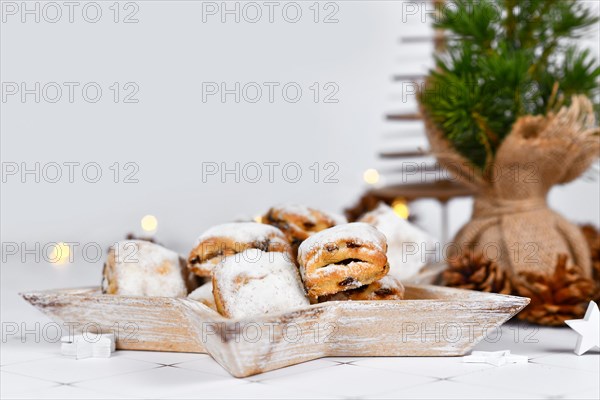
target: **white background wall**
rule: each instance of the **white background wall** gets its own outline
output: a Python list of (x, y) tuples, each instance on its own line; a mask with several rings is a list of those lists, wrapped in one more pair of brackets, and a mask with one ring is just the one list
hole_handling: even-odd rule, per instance
[[(159, 217), (158, 240), (180, 252), (187, 252), (196, 236), (209, 226), (244, 216), (251, 217), (278, 202), (298, 202), (339, 212), (356, 201), (365, 188), (361, 172), (373, 166), (383, 169), (391, 165), (378, 160), (377, 151), (386, 148), (410, 148), (424, 141), (382, 139), (386, 135), (412, 127), (387, 123), (383, 118), (386, 111), (414, 109), (414, 103), (402, 104), (399, 85), (391, 82), (392, 74), (424, 71), (430, 63), (430, 43), (400, 44), (400, 37), (430, 33), (427, 22), (421, 22), (422, 8), (410, 17), (400, 1), (336, 1), (338, 23), (322, 23), (323, 17), (336, 8), (320, 3), (320, 22), (314, 23), (313, 2), (299, 2), (303, 15), (298, 23), (285, 22), (282, 13), (283, 2), (275, 10), (273, 23), (269, 23), (265, 6), (261, 22), (235, 22), (231, 14), (223, 24), (219, 15), (203, 17), (203, 2), (136, 1), (138, 23), (113, 23), (112, 2), (99, 2), (103, 15), (98, 23), (87, 23), (82, 16), (83, 1), (75, 10), (73, 23), (69, 23), (66, 6), (60, 22), (34, 21), (34, 16), (4, 13), (1, 31), (1, 81), (27, 84), (56, 82), (63, 86), (63, 98), (55, 104), (29, 95), (23, 103), (18, 94), (1, 103), (1, 162), (25, 164), (31, 169), (35, 163), (98, 162), (104, 174), (98, 183), (87, 183), (77, 167), (73, 183), (68, 182), (66, 166), (59, 183), (35, 182), (30, 174), (22, 184), (20, 175), (8, 177), (1, 194), (2, 241), (33, 244), (60, 241), (110, 243), (122, 238), (127, 232), (140, 232), (139, 219), (147, 213)], [(277, 88), (273, 104), (264, 98), (257, 103), (235, 102), (230, 95), (224, 104), (215, 96), (202, 102), (202, 82), (259, 82), (297, 82), (304, 91), (299, 103), (286, 102)], [(278, 167), (272, 184), (265, 175), (259, 183), (236, 182), (230, 174), (224, 184), (218, 176), (202, 183), (201, 168), (202, 162), (235, 163), (295, 162), (301, 166), (303, 175), (298, 183), (287, 183)], [(598, 173), (591, 173), (592, 180), (586, 178), (552, 191), (549, 204), (574, 221), (600, 223)], [(439, 235), (439, 208), (431, 201), (413, 207), (422, 227)], [(138, 164), (137, 183), (114, 183), (110, 167), (114, 162)], [(314, 103), (309, 86), (331, 82), (339, 87), (336, 104)], [(110, 86), (115, 82), (138, 84), (137, 103), (113, 102)], [(310, 165), (336, 163), (338, 183), (314, 183)], [(465, 199), (451, 203), (451, 231), (455, 231), (469, 218), (470, 201)], [(82, 98), (81, 87), (87, 82), (96, 82), (104, 89), (100, 101), (91, 104)], [(69, 102), (64, 82), (79, 82), (73, 103)], [(584, 43), (598, 53), (598, 31)], [(120, 20), (133, 9), (121, 7)], [(47, 9), (49, 20), (55, 17), (55, 10)], [(20, 264), (11, 256), (7, 265)], [(97, 274), (98, 262), (90, 274)], [(86, 15), (94, 17), (93, 7)]]

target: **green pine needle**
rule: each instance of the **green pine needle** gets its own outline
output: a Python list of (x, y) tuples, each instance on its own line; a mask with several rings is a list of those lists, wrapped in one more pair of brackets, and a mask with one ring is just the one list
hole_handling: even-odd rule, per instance
[(544, 114), (570, 102), (571, 96), (578, 94), (586, 95), (594, 101), (595, 110), (599, 110), (600, 66), (588, 50), (579, 50), (572, 44), (573, 40), (598, 27), (598, 18), (583, 4), (573, 0), (452, 0), (452, 7), (445, 7), (443, 14), (433, 27), (446, 30), (450, 38), (445, 52), (435, 58), (436, 69), (429, 74), (426, 87), (421, 94), (421, 101), (427, 112), (457, 150), (479, 168), (483, 169), (492, 161), (500, 144), (520, 116)]

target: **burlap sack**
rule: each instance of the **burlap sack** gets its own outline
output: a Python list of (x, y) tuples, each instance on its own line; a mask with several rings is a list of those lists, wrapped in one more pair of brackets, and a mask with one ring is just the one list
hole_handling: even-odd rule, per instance
[(472, 218), (457, 234), (451, 247), (456, 252), (469, 248), (482, 251), (488, 257), (496, 260), (501, 269), (512, 275), (527, 272), (548, 276), (553, 273), (558, 255), (562, 253), (569, 255), (569, 261), (582, 267), (587, 276), (591, 277), (590, 253), (580, 229), (549, 208), (546, 202), (547, 195), (552, 186), (569, 182), (581, 175), (600, 154), (599, 130), (595, 125), (592, 103), (584, 96), (573, 97), (572, 104), (546, 116), (524, 116), (518, 119), (498, 149), (493, 164), (481, 171), (459, 154), (427, 115), (424, 109), (421, 110), (425, 118), (427, 135), (434, 153), (443, 167), (464, 184), (473, 188), (477, 192)]

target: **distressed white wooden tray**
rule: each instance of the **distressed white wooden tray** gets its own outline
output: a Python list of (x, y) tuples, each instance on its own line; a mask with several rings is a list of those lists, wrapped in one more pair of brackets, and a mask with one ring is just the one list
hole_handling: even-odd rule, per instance
[(327, 356), (459, 356), (468, 352), (488, 333), (495, 336), (495, 330), (529, 303), (528, 298), (485, 293), (433, 286), (406, 286), (405, 301), (353, 301), (321, 303), (293, 311), (238, 320), (226, 319), (201, 303), (186, 299), (155, 297), (131, 297), (101, 294), (98, 288), (86, 288), (32, 292), (21, 294), (25, 299), (57, 323), (72, 324), (89, 331), (116, 332), (118, 349), (190, 352), (208, 353), (235, 377), (244, 377)]

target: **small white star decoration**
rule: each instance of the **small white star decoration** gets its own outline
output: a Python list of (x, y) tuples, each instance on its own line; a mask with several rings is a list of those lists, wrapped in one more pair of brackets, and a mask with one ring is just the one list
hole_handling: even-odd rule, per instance
[(594, 301), (590, 301), (585, 315), (583, 319), (565, 321), (566, 324), (578, 333), (579, 337), (575, 349), (575, 354), (581, 355), (594, 348), (600, 349), (600, 312), (598, 306)]
[(479, 351), (474, 351), (468, 356), (463, 356), (463, 362), (468, 363), (485, 363), (490, 364), (496, 366), (501, 366), (507, 364), (524, 363), (528, 363), (528, 356), (517, 355), (511, 354), (510, 350), (502, 350), (500, 351), (491, 352)]

